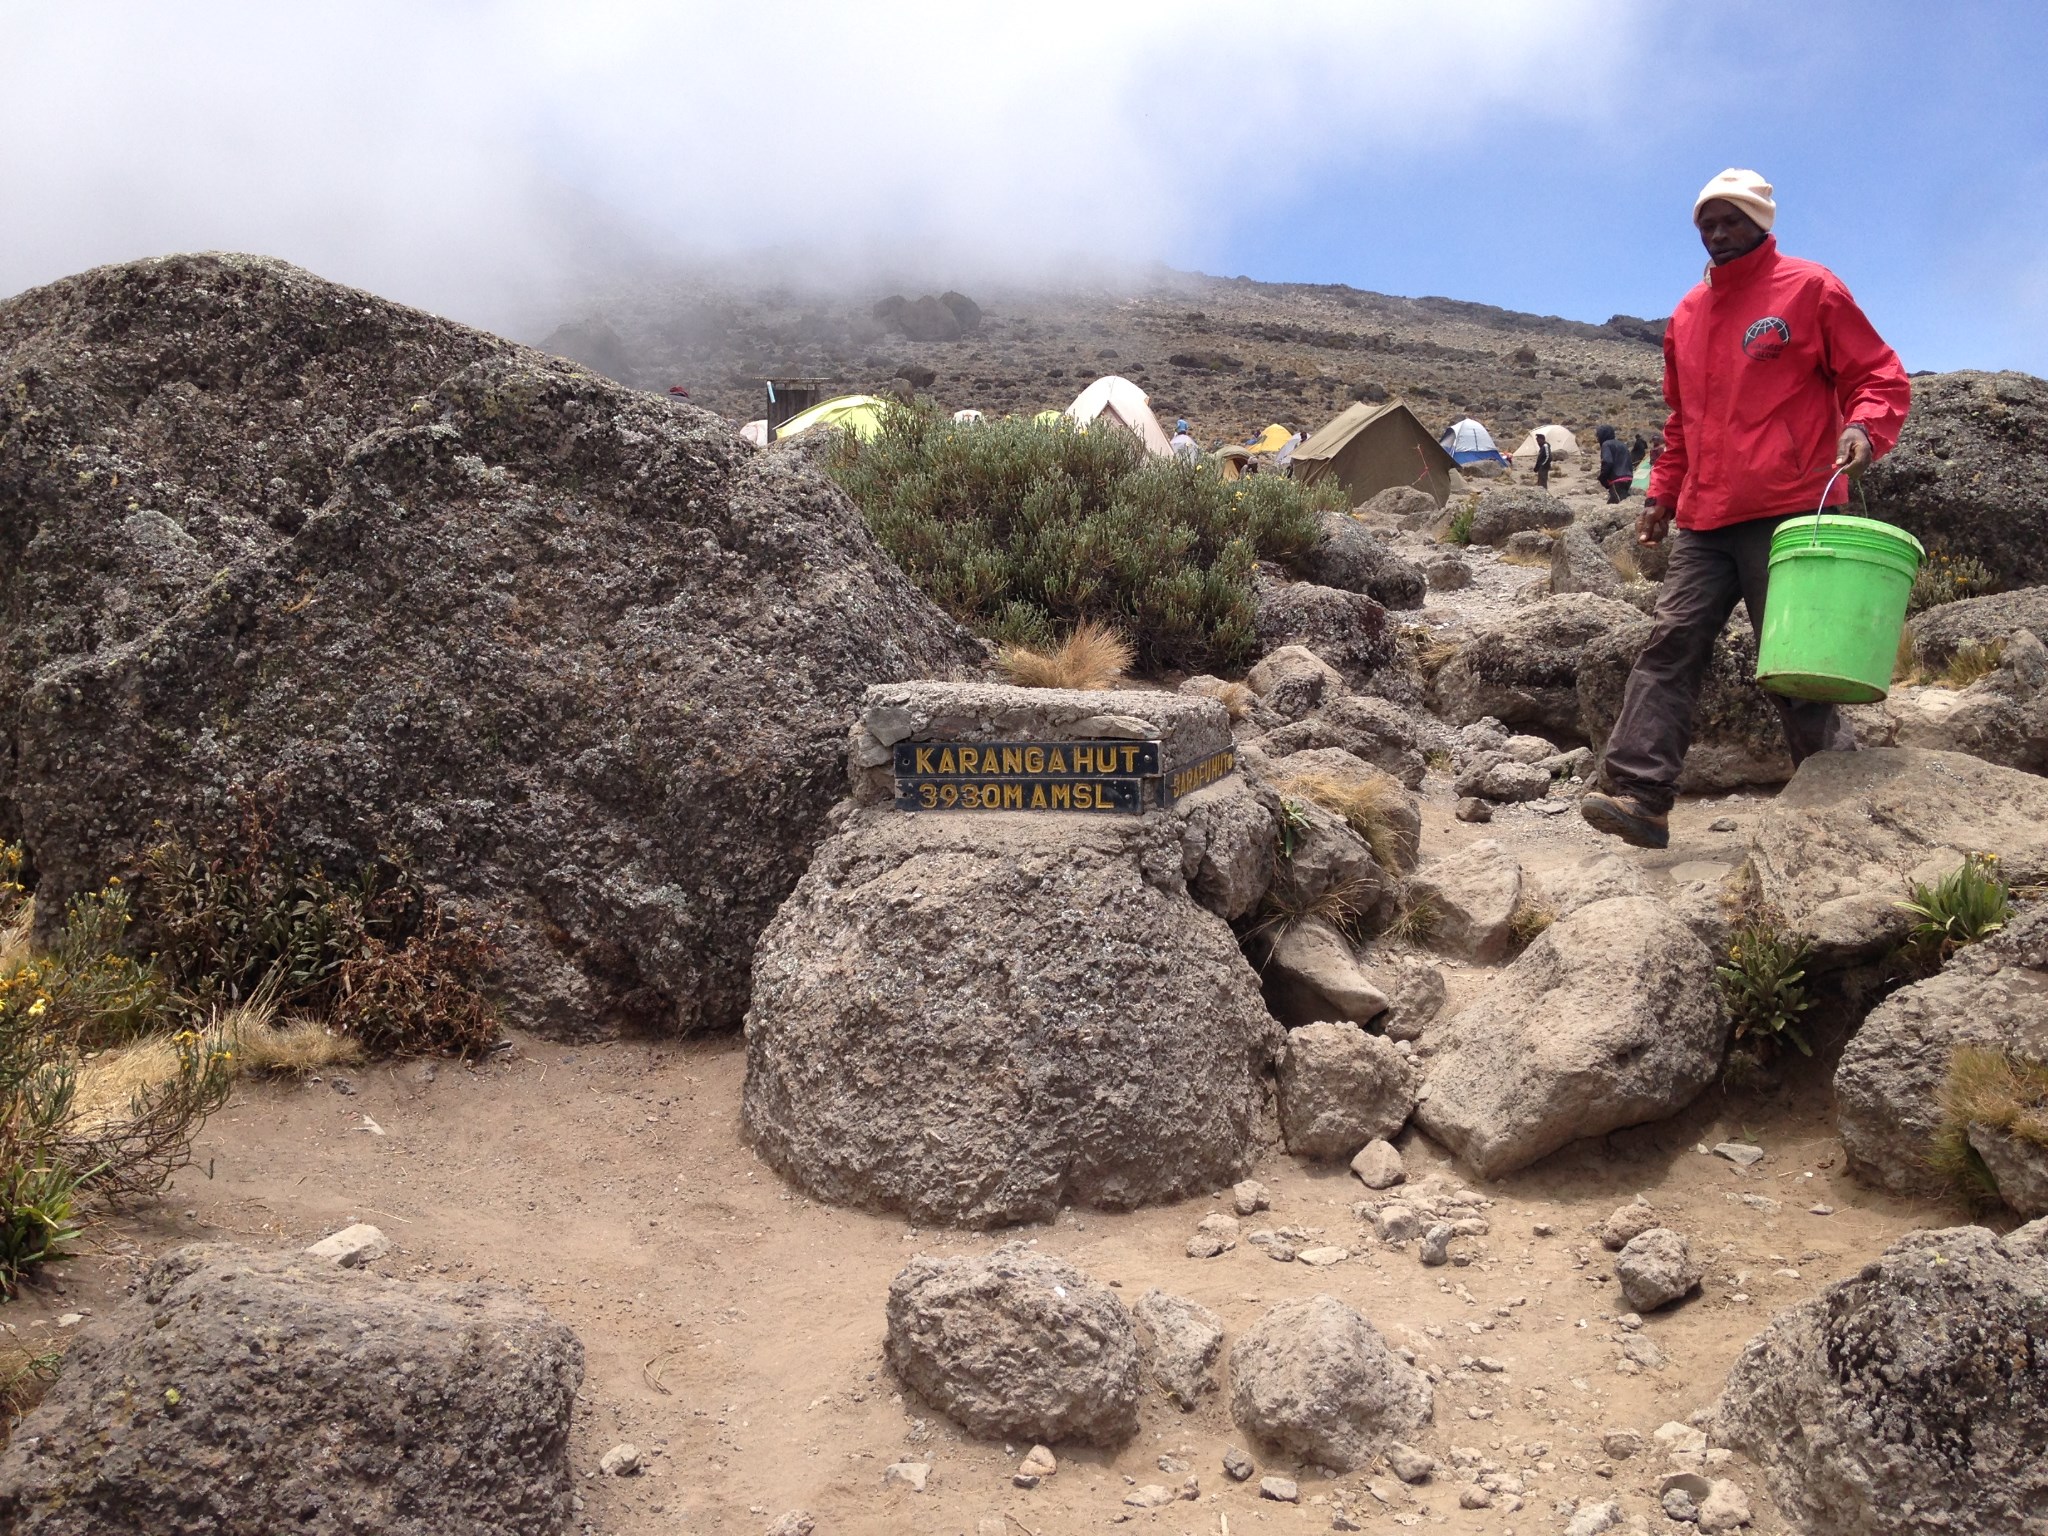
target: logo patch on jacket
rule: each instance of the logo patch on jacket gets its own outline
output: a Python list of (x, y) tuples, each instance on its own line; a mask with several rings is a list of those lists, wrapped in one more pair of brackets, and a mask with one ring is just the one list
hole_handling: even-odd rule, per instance
[(1791, 336), (1788, 324), (1780, 317), (1767, 316), (1754, 321), (1745, 332), (1742, 343), (1744, 354), (1754, 360), (1769, 361), (1779, 357), (1790, 344)]

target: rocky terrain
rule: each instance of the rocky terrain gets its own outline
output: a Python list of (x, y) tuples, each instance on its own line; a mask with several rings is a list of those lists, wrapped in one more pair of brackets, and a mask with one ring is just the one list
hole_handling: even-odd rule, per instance
[[(2048, 1139), (1947, 1089), (1958, 1046), (2040, 1066), (2048, 976), (2048, 667), (2038, 589), (1932, 608), (1901, 647), (1915, 679), (1852, 714), (1861, 749), (1790, 764), (1777, 742), (1739, 609), (1709, 682), (1668, 849), (1602, 839), (1577, 816), (1661, 574), (1579, 464), (1541, 493), (1517, 473), (1451, 505), (1399, 490), (1331, 520), (1298, 569), (1259, 572), (1260, 659), (1241, 678), (1135, 678), (1115, 690), (1014, 689), (894, 571), (800, 451), (747, 452), (715, 417), (265, 262), (203, 257), (108, 270), (0, 305), (0, 537), (8, 550), (2, 808), (54, 891), (85, 888), (133, 854), (145, 806), (191, 815), (236, 781), (323, 767), (353, 793), (279, 800), (289, 834), (360, 852), (406, 830), (443, 898), (515, 925), (507, 1047), (475, 1062), (389, 1061), (238, 1088), (165, 1198), (104, 1223), (90, 1254), (38, 1272), (0, 1318), (32, 1350), (69, 1345), (64, 1373), (0, 1453), (0, 1521), (17, 1530), (352, 1531), (1052, 1535), (1113, 1524), (1173, 1533), (1433, 1528), (1469, 1533), (2048, 1531)], [(1049, 761), (1160, 758), (1124, 812), (900, 811), (901, 764), (951, 741), (1000, 758), (984, 777), (1028, 787)], [(1736, 1040), (1721, 978), (1757, 925), (1810, 939), (1806, 1054)], [(2021, 904), (2000, 930), (1905, 972), (1906, 893), (1991, 852)], [(1650, 349), (1644, 340), (1506, 323), (1534, 347)], [(868, 321), (930, 333), (961, 305), (920, 294)], [(1928, 442), (1983, 392), (1925, 385)], [(1328, 296), (1250, 296), (1310, 330)], [(1969, 1198), (1936, 1143), (1953, 1131), (1971, 1149)], [(1940, 479), (1886, 485), (1898, 505), (1954, 496)], [(295, 468), (265, 479), (238, 421)], [(922, 770), (968, 804), (965, 759)], [(2003, 405), (2035, 441), (2024, 388), (1991, 383)], [(506, 731), (481, 761), (465, 706)], [(984, 294), (980, 325), (1024, 325)]]
[(535, 342), (644, 389), (687, 388), (693, 401), (740, 422), (763, 414), (765, 376), (813, 376), (830, 380), (832, 392), (912, 390), (953, 408), (1002, 413), (1064, 408), (1094, 377), (1120, 373), (1146, 389), (1162, 422), (1186, 415), (1203, 443), (1244, 438), (1272, 422), (1315, 429), (1353, 401), (1401, 397), (1433, 431), (1475, 414), (1510, 451), (1529, 429), (1553, 420), (1578, 429), (1609, 421), (1630, 434), (1662, 427), (1660, 325), (1622, 316), (1597, 326), (1445, 299), (1404, 299), (1333, 286), (1258, 283), (1157, 269), (1119, 285), (979, 290), (966, 298), (970, 330), (933, 295), (915, 295), (922, 313), (896, 292), (760, 285), (699, 275), (621, 282), (590, 295), (579, 312), (535, 333)]

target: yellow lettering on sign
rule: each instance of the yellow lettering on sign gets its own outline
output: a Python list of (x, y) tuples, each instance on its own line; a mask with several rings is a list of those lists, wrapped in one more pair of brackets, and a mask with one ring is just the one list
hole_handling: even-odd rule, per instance
[(1030, 803), (1030, 809), (1044, 809), (1047, 805), (1045, 786), (1041, 784), (1033, 784), (1032, 789), (1032, 797)]
[(1121, 749), (1123, 761), (1123, 769), (1126, 774), (1132, 773), (1135, 768), (1135, 764), (1139, 749), (1135, 746), (1126, 746)]
[(1024, 750), (1019, 747), (1003, 747), (1002, 752), (1002, 762), (1001, 771), (1006, 774), (1018, 774), (1024, 771)]
[(1051, 786), (1051, 809), (1073, 809), (1073, 786), (1066, 783), (1056, 783)]
[(939, 774), (951, 774), (958, 771), (956, 765), (954, 753), (951, 748), (945, 748), (940, 754), (936, 770)]
[(1064, 754), (1060, 748), (1054, 747), (1050, 753), (1046, 765), (1045, 772), (1057, 774), (1068, 772), (1067, 762)]
[(1085, 782), (1075, 785), (1074, 801), (1076, 810), (1095, 809), (1095, 798), (1098, 786), (1094, 784)]
[(1023, 786), (1018, 784), (1003, 785), (1002, 800), (1003, 809), (1021, 809)]
[(937, 786), (931, 783), (925, 783), (918, 786), (920, 805), (922, 809), (933, 809), (938, 807), (938, 791)]
[(1024, 750), (1024, 772), (1036, 775), (1045, 771), (1045, 756), (1044, 749), (1040, 747), (1029, 747)]
[(960, 772), (965, 773), (973, 773), (980, 769), (983, 753), (979, 748), (964, 746), (959, 749)]
[(920, 775), (928, 775), (934, 772), (933, 763), (933, 750), (928, 747), (916, 748), (915, 755), (916, 772)]

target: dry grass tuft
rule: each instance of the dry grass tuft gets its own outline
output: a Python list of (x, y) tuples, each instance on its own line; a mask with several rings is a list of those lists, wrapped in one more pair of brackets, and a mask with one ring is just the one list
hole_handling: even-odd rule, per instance
[(1134, 656), (1130, 643), (1108, 626), (1084, 620), (1053, 650), (1046, 652), (1019, 645), (1003, 647), (997, 662), (1012, 684), (1023, 687), (1075, 689), (1093, 691), (1107, 690), (1125, 678)]
[(2048, 1149), (2048, 1064), (2018, 1059), (1999, 1049), (1965, 1046), (1955, 1050), (1939, 1099), (1944, 1119), (1929, 1160), (1974, 1206), (1996, 1202), (1997, 1184), (1968, 1140), (1968, 1127), (1978, 1125)]
[(1225, 682), (1214, 695), (1224, 706), (1230, 718), (1234, 721), (1241, 720), (1248, 715), (1257, 696), (1249, 686), (1242, 682)]
[(1462, 645), (1446, 642), (1438, 642), (1419, 648), (1415, 659), (1418, 667), (1425, 677), (1433, 679), (1443, 666), (1460, 652)]
[(1553, 556), (1548, 553), (1538, 553), (1531, 551), (1508, 551), (1504, 550), (1499, 553), (1499, 558), (1502, 563), (1519, 566), (1549, 568), (1553, 563)]
[(1957, 649), (1943, 668), (1932, 680), (1940, 686), (1956, 689), (1964, 688), (1994, 672), (2002, 660), (2005, 648), (2004, 641), (1981, 643), (1975, 640), (1966, 640)]
[(1312, 801), (1341, 817), (1371, 850), (1375, 859), (1383, 868), (1406, 874), (1409, 862), (1389, 813), (1402, 803), (1406, 793), (1392, 776), (1376, 773), (1370, 778), (1361, 780), (1314, 772), (1300, 772), (1280, 777), (1277, 787)]
[(1425, 945), (1434, 937), (1442, 923), (1442, 915), (1433, 903), (1426, 898), (1409, 900), (1404, 898), (1393, 920), (1386, 929), (1387, 936), (1397, 941), (1414, 945)]
[(1378, 900), (1379, 890), (1373, 882), (1361, 879), (1345, 881), (1308, 896), (1284, 874), (1268, 890), (1252, 933), (1276, 937), (1287, 928), (1310, 919), (1321, 920), (1342, 933), (1356, 936)]
[[(206, 1052), (224, 1052), (234, 1075), (268, 1074), (301, 1075), (362, 1059), (359, 1042), (333, 1033), (318, 1020), (301, 1017), (278, 1020), (273, 1001), (262, 995), (218, 1012), (199, 1038)], [(177, 1037), (159, 1034), (87, 1058), (77, 1071), (70, 1129), (74, 1135), (93, 1136), (126, 1122), (137, 1095), (174, 1081), (180, 1073), (181, 1045)]]
[(1514, 908), (1510, 918), (1510, 929), (1517, 949), (1525, 948), (1557, 920), (1557, 912), (1549, 902), (1533, 898), (1525, 898)]

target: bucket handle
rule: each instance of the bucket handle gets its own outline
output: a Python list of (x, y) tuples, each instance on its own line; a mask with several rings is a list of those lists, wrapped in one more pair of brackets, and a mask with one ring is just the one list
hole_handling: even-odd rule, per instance
[[(1820, 528), (1820, 520), (1827, 508), (1829, 496), (1835, 483), (1848, 471), (1847, 465), (1835, 469), (1828, 479), (1823, 488), (1810, 530), (1809, 547), (1817, 545)], [(1860, 483), (1852, 482), (1864, 502), (1866, 515), (1868, 511), (1867, 495), (1863, 493)]]

